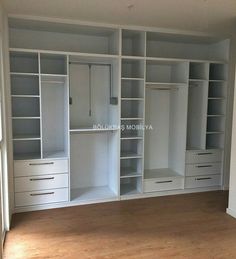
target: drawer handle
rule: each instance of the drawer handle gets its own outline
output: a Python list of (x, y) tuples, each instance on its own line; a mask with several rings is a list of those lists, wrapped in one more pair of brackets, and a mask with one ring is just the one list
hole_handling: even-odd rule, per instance
[(203, 178), (195, 178), (196, 181), (203, 180), (209, 180), (213, 178), (209, 177), (205, 177)]
[(164, 181), (159, 181), (155, 182), (156, 184), (163, 183), (170, 183), (174, 181), (171, 180), (168, 180)]
[(48, 195), (52, 195), (55, 193), (53, 192), (46, 192), (44, 193), (34, 193), (29, 195), (32, 196), (37, 196)]
[(29, 163), (30, 166), (34, 166), (43, 165), (52, 165), (55, 163), (53, 162), (47, 162), (43, 163)]
[(200, 165), (195, 167), (199, 168), (208, 168), (213, 166), (211, 165)]
[(31, 178), (30, 181), (35, 181), (48, 180), (52, 180), (56, 178), (54, 177), (49, 177), (45, 178)]
[(205, 152), (201, 153), (197, 153), (197, 155), (212, 155), (214, 153), (210, 152)]

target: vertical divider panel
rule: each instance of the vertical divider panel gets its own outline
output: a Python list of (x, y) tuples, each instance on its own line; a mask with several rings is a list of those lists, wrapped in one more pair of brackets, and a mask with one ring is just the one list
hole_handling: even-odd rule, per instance
[(43, 157), (43, 132), (42, 127), (43, 129), (42, 120), (42, 86), (41, 69), (41, 56), (39, 52), (38, 54), (38, 61), (39, 77), (39, 90), (40, 106), (40, 144), (41, 160)]
[(67, 94), (66, 106), (67, 108), (67, 132), (65, 133), (67, 137), (67, 143), (66, 147), (67, 149), (66, 151), (68, 155), (68, 200), (71, 201), (71, 183), (70, 178), (71, 180), (70, 160), (70, 130), (69, 132), (70, 126), (70, 109), (69, 105), (70, 105), (69, 101), (70, 95), (70, 79), (69, 74), (70, 76), (69, 65), (69, 55), (67, 55), (66, 58), (67, 76), (66, 82), (67, 86), (66, 88)]
[(144, 128), (142, 134), (143, 139), (142, 142), (143, 143), (142, 150), (142, 175), (141, 180), (142, 178), (141, 185), (141, 193), (143, 193), (144, 189), (143, 191), (144, 174), (144, 159), (145, 141), (145, 127), (146, 123), (145, 116), (145, 107), (146, 97), (145, 99), (146, 91), (146, 68), (147, 70), (146, 61), (146, 52), (147, 38), (147, 34), (148, 33), (144, 32), (144, 72), (143, 89), (143, 126)]

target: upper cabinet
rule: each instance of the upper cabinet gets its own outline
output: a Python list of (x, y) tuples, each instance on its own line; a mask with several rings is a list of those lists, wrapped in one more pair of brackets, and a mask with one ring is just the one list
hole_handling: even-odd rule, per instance
[(228, 59), (229, 40), (224, 40), (212, 37), (200, 36), (185, 35), (169, 33), (147, 32), (146, 39), (147, 37), (146, 46), (146, 57), (165, 58), (190, 59), (195, 60), (209, 60), (214, 61), (216, 60), (227, 61)]
[(196, 34), (171, 32), (161, 32), (152, 28), (144, 30), (144, 28), (136, 28), (105, 25), (100, 26), (99, 24), (90, 25), (83, 23), (74, 23), (66, 21), (55, 22), (51, 20), (45, 21), (15, 18), (11, 17), (9, 20), (9, 39), (11, 48), (34, 49), (44, 51), (65, 52), (76, 53), (80, 55), (84, 54), (88, 56), (110, 56), (137, 59), (185, 59), (193, 61), (227, 62), (229, 58), (229, 39), (220, 38), (213, 36), (209, 36), (200, 34)]
[(9, 34), (10, 42), (10, 47), (15, 48), (21, 48), (34, 49), (58, 51), (75, 52), (99, 54), (104, 54), (117, 55), (119, 51), (119, 29), (88, 26), (74, 24), (70, 24), (38, 21), (34, 21), (18, 19), (10, 19), (9, 22), (10, 30)]

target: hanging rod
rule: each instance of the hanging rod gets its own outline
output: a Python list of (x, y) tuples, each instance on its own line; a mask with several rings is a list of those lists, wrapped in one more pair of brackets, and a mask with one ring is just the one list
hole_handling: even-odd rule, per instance
[(41, 80), (41, 83), (47, 83), (51, 84), (49, 83), (56, 84), (63, 84), (66, 82), (58, 81), (53, 81)]
[(70, 61), (69, 64), (73, 64), (84, 65), (88, 65), (103, 66), (112, 66), (112, 64), (107, 63), (103, 63), (95, 62), (97, 63), (93, 62), (86, 62), (74, 61)]

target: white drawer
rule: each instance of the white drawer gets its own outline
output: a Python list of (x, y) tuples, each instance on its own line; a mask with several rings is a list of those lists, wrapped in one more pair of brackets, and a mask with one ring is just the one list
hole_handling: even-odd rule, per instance
[(184, 187), (184, 178), (180, 177), (176, 178), (167, 177), (163, 178), (153, 179), (144, 180), (144, 192), (151, 192), (162, 191), (179, 189), (183, 189)]
[(203, 163), (201, 164), (187, 164), (185, 168), (186, 168), (185, 172), (186, 176), (193, 176), (202, 175), (217, 174), (221, 174), (221, 163)]
[(15, 181), (15, 192), (22, 192), (33, 191), (50, 189), (63, 188), (67, 188), (68, 186), (68, 174), (56, 174), (54, 175), (35, 176), (29, 177), (21, 177), (15, 178), (14, 183)]
[(215, 186), (219, 186), (221, 183), (221, 175), (208, 175), (204, 176), (200, 176), (190, 177), (186, 177), (185, 187), (188, 188), (195, 188), (204, 187)]
[(41, 191), (27, 192), (15, 193), (15, 206), (25, 206), (38, 205), (43, 204), (60, 202), (64, 202), (68, 201), (68, 188), (63, 188), (61, 189), (56, 189)]
[(30, 160), (18, 161), (14, 161), (14, 176), (17, 177), (23, 176), (42, 175), (51, 174), (64, 173), (68, 173), (68, 162), (67, 158), (62, 160), (58, 159), (59, 160)]
[(222, 160), (222, 151), (220, 150), (206, 150), (202, 151), (198, 150), (199, 151), (187, 151), (186, 154), (186, 164), (197, 163), (218, 162), (221, 162)]

